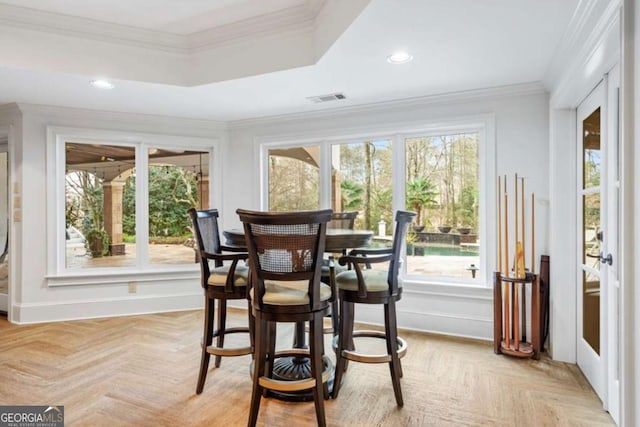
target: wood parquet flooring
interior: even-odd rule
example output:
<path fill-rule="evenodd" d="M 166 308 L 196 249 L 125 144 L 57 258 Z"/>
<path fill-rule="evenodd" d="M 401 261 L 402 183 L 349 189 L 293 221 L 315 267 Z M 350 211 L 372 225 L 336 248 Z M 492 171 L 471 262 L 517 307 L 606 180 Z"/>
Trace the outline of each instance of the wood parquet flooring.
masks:
<path fill-rule="evenodd" d="M 244 426 L 247 422 L 251 383 L 248 372 L 250 357 L 224 358 L 220 369 L 211 368 L 202 395 L 194 392 L 199 364 L 202 312 L 185 312 L 21 326 L 9 324 L 4 318 L 0 319 L 0 404 L 64 405 L 66 426 Z M 410 346 L 403 362 L 404 377 L 402 382 L 405 405 L 401 410 L 396 407 L 387 366 L 351 363 L 338 399 L 325 401 L 328 426 L 608 426 L 615 425 L 576 366 L 548 360 L 521 360 L 494 355 L 490 343 L 402 331 Z M 264 426 L 315 426 L 314 403 L 288 403 L 269 398 L 262 401 L 258 424 Z M 241 326 L 247 317 L 244 311 L 230 311 L 230 323 Z M 291 328 L 285 327 L 278 330 L 280 342 L 290 343 Z"/>

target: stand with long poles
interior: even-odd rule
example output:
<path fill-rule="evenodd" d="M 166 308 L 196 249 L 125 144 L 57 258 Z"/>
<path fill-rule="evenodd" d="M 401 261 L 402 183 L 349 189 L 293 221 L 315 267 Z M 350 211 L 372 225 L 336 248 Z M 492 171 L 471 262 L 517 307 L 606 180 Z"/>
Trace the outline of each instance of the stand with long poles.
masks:
<path fill-rule="evenodd" d="M 497 186 L 497 263 L 494 278 L 494 351 L 498 354 L 506 354 L 514 356 L 539 358 L 540 346 L 540 288 L 539 277 L 534 273 L 535 253 L 535 213 L 534 208 L 535 194 L 531 193 L 531 264 L 527 270 L 526 265 L 525 187 L 523 178 L 516 174 L 513 187 L 514 200 L 513 229 L 514 241 L 509 242 L 509 199 L 507 177 L 498 177 Z M 527 306 L 526 289 L 528 285 L 531 289 L 531 336 L 527 337 L 527 325 L 526 318 Z M 513 249 L 513 261 L 509 259 L 510 243 Z"/>

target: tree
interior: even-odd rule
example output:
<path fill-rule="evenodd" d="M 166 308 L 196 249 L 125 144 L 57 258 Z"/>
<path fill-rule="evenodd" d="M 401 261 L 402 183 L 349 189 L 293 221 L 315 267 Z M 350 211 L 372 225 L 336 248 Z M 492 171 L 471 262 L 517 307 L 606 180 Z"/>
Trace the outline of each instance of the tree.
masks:
<path fill-rule="evenodd" d="M 342 205 L 344 210 L 356 210 L 362 206 L 363 201 L 362 197 L 363 193 L 363 187 L 351 181 L 345 180 L 341 182 Z"/>
<path fill-rule="evenodd" d="M 407 182 L 406 190 L 406 200 L 407 208 L 413 210 L 417 213 L 416 224 L 423 225 L 422 218 L 422 212 L 424 207 L 433 207 L 437 205 L 436 197 L 438 193 L 434 191 L 435 187 L 432 182 L 425 178 L 417 178 Z"/>

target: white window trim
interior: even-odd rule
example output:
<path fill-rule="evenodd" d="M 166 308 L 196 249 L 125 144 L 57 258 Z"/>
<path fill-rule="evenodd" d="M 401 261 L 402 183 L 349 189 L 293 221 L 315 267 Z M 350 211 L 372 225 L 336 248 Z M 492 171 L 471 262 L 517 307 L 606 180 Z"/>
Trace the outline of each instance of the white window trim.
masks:
<path fill-rule="evenodd" d="M 83 128 L 47 126 L 46 168 L 47 186 L 47 284 L 52 287 L 57 286 L 96 284 L 119 282 L 125 282 L 130 279 L 141 280 L 175 280 L 173 273 L 192 273 L 193 277 L 199 276 L 199 269 L 197 265 L 149 264 L 147 259 L 148 253 L 148 200 L 147 177 L 148 157 L 144 154 L 150 148 L 187 149 L 198 150 L 209 153 L 209 198 L 211 206 L 219 206 L 221 202 L 221 172 L 220 143 L 217 138 L 206 138 L 172 135 L 163 135 L 144 133 Z M 135 266 L 73 269 L 66 269 L 65 252 L 65 145 L 67 141 L 98 144 L 128 146 L 134 147 L 136 151 L 136 242 L 136 262 Z"/>
<path fill-rule="evenodd" d="M 495 119 L 495 114 L 478 114 L 430 121 L 389 123 L 382 128 L 365 130 L 361 127 L 337 132 L 328 130 L 326 135 L 271 135 L 255 139 L 257 160 L 259 168 L 258 185 L 260 189 L 260 209 L 268 209 L 268 150 L 274 148 L 298 147 L 316 145 L 320 145 L 320 208 L 330 208 L 331 144 L 338 143 L 360 142 L 371 139 L 380 140 L 388 139 L 392 141 L 392 186 L 393 192 L 392 211 L 405 210 L 405 161 L 404 138 L 414 136 L 431 136 L 478 131 L 480 144 L 479 155 L 479 174 L 480 196 L 484 206 L 480 211 L 480 263 L 481 273 L 474 281 L 430 276 L 405 276 L 403 285 L 406 291 L 420 292 L 425 290 L 425 285 L 433 288 L 457 286 L 484 289 L 492 288 L 492 272 L 496 262 L 496 208 L 495 204 L 496 196 L 495 185 L 497 174 Z"/>

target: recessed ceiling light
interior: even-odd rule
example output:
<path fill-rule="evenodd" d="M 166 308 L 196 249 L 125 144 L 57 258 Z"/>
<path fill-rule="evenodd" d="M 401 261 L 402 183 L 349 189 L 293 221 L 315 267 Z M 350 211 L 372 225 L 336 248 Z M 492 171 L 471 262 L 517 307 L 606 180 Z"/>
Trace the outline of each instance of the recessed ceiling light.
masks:
<path fill-rule="evenodd" d="M 99 89 L 113 89 L 114 85 L 108 81 L 106 80 L 94 80 L 90 82 L 92 86 Z"/>
<path fill-rule="evenodd" d="M 404 64 L 410 62 L 413 58 L 413 56 L 408 53 L 409 52 L 400 51 L 396 52 L 391 55 L 387 57 L 387 61 L 392 64 Z"/>

